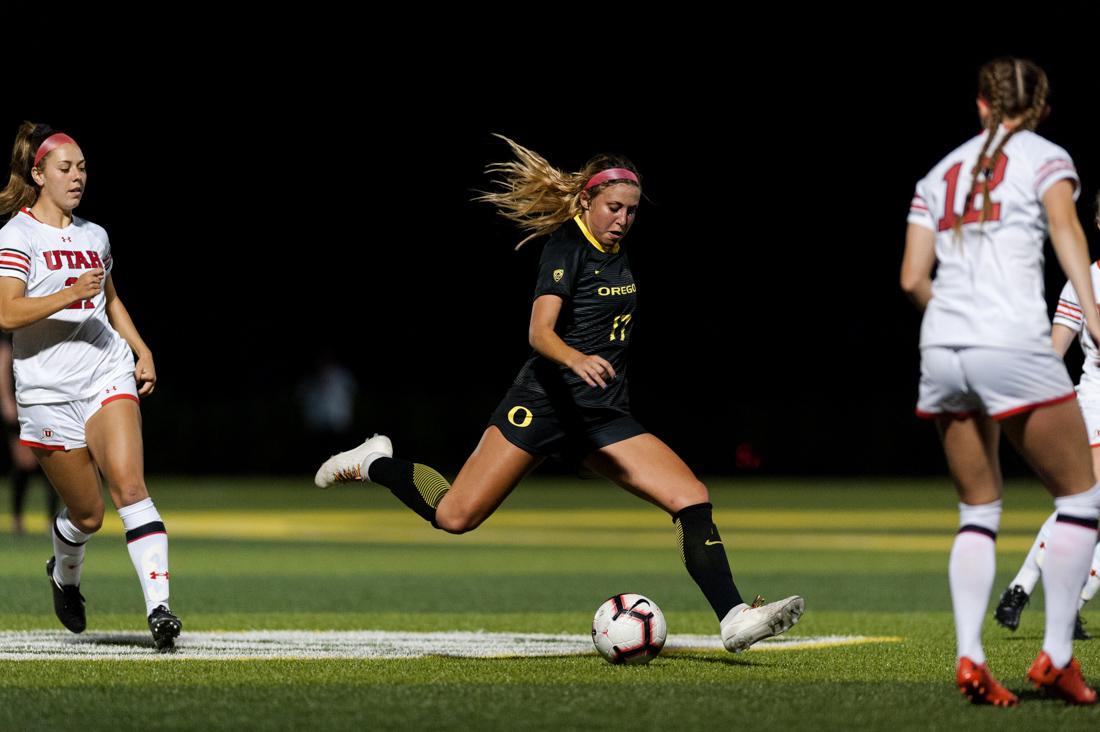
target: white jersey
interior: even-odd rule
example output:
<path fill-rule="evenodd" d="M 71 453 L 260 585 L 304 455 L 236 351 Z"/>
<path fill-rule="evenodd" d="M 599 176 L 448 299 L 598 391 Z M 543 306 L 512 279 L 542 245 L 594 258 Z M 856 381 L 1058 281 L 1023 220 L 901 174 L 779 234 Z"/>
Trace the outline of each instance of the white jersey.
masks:
<path fill-rule="evenodd" d="M 111 326 L 106 315 L 106 295 L 102 292 L 89 300 L 82 300 L 48 317 L 15 331 L 13 337 L 13 354 L 17 402 L 24 404 L 59 403 L 89 398 L 128 369 L 134 370 L 134 358 L 129 346 Z M 39 222 L 25 207 L 0 229 L 0 276 L 13 277 L 26 282 L 26 297 L 48 296 L 70 286 L 88 269 L 103 267 L 109 276 L 113 265 L 108 237 L 103 227 L 75 217 L 69 226 L 61 229 Z"/>
<path fill-rule="evenodd" d="M 917 186 L 907 221 L 935 231 L 936 272 L 931 299 L 922 322 L 920 347 L 937 346 L 960 347 L 975 346 L 1050 351 L 1050 326 L 1044 292 L 1043 245 L 1048 230 L 1042 197 L 1054 183 L 1065 178 L 1074 182 L 1076 198 L 1081 187 L 1072 161 L 1065 150 L 1031 131 L 1021 130 L 1009 138 L 989 178 L 991 213 L 985 221 L 978 223 L 983 204 L 980 174 L 970 210 L 961 213 L 987 130 L 945 156 Z M 952 225 L 959 214 L 963 216 L 960 238 L 956 236 Z M 992 151 L 1006 131 L 1002 126 L 988 152 Z"/>
<path fill-rule="evenodd" d="M 1067 282 L 1060 295 L 1053 322 L 1071 329 L 1079 334 L 1079 341 L 1085 358 L 1078 390 L 1100 397 L 1100 352 L 1085 327 L 1083 308 L 1071 282 Z M 1100 260 L 1089 267 L 1094 293 L 1100 292 Z"/>

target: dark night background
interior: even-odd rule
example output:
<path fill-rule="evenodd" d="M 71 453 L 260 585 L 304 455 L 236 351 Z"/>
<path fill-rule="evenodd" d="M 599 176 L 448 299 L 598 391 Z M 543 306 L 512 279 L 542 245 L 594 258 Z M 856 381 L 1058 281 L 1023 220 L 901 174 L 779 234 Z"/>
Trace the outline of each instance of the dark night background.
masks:
<path fill-rule="evenodd" d="M 1027 40 L 962 28 L 952 40 L 916 32 L 902 39 L 885 20 L 879 30 L 815 33 L 811 17 L 799 32 L 758 32 L 750 22 L 689 36 L 677 25 L 634 36 L 632 49 L 599 62 L 577 48 L 551 66 L 535 44 L 487 48 L 488 37 L 473 37 L 412 64 L 380 53 L 344 49 L 309 57 L 272 51 L 205 71 L 150 53 L 147 69 L 120 64 L 65 87 L 29 84 L 9 94 L 0 123 L 5 149 L 23 118 L 47 123 L 76 137 L 89 161 L 89 184 L 77 214 L 107 227 L 115 255 L 114 283 L 157 359 L 158 393 L 143 403 L 149 473 L 310 472 L 324 455 L 305 437 L 295 396 L 296 384 L 321 352 L 331 352 L 352 369 L 360 384 L 356 433 L 387 432 L 404 455 L 455 473 L 527 354 L 526 327 L 540 241 L 515 254 L 518 231 L 470 197 L 485 184 L 484 165 L 508 156 L 491 132 L 502 132 L 570 171 L 601 150 L 626 153 L 643 171 L 645 200 L 627 242 L 639 295 L 630 376 L 634 413 L 702 474 L 745 474 L 736 447 L 750 444 L 765 474 L 942 474 L 945 466 L 932 427 L 914 417 L 919 317 L 896 285 L 913 184 L 948 151 L 979 130 L 974 102 L 978 67 L 994 56 L 1011 54 L 1034 58 L 1050 76 L 1052 114 L 1038 131 L 1071 152 L 1084 185 L 1078 208 L 1095 257 L 1100 251 L 1092 208 L 1100 182 L 1100 130 L 1094 110 L 1100 67 L 1092 50 L 1095 11 L 1072 5 L 1015 27 Z M 1065 281 L 1048 247 L 1048 300 Z"/>

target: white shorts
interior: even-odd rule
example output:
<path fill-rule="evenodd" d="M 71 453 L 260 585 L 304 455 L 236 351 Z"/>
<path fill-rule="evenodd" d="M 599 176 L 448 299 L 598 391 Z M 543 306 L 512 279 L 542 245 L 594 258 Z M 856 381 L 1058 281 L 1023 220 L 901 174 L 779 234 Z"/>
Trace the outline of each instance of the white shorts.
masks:
<path fill-rule="evenodd" d="M 1040 407 L 1074 399 L 1076 395 L 1064 363 L 1054 352 L 1037 352 L 980 347 L 926 347 L 921 350 L 921 374 L 916 412 L 919 417 L 930 418 L 947 413 L 961 417 L 984 413 L 994 419 L 1001 419 Z"/>
<path fill-rule="evenodd" d="M 29 447 L 50 450 L 70 450 L 86 447 L 85 426 L 89 419 L 105 405 L 118 399 L 129 399 L 139 402 L 135 378 L 132 372 L 115 381 L 96 395 L 85 399 L 67 402 L 40 404 L 17 404 L 20 429 L 20 442 Z"/>
<path fill-rule="evenodd" d="M 1089 390 L 1082 390 L 1079 385 L 1077 388 L 1078 400 L 1084 418 L 1091 447 L 1100 447 L 1100 394 L 1094 394 Z"/>

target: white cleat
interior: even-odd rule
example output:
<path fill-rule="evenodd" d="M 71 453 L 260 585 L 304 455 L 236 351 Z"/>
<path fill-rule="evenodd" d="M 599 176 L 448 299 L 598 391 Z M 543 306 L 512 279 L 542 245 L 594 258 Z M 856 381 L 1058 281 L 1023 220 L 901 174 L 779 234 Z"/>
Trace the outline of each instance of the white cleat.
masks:
<path fill-rule="evenodd" d="M 338 482 L 361 481 L 367 479 L 362 467 L 365 459 L 372 454 L 378 453 L 387 457 L 392 457 L 393 449 L 390 439 L 383 435 L 376 434 L 353 449 L 334 455 L 324 462 L 315 475 L 315 485 L 320 488 L 327 488 Z"/>
<path fill-rule="evenodd" d="M 732 608 L 720 624 L 720 632 L 725 648 L 731 652 L 738 653 L 745 650 L 758 641 L 784 633 L 796 624 L 804 610 L 804 600 L 799 596 L 792 596 L 773 603 L 761 604 L 764 599 L 758 596 L 753 606 L 743 605 Z"/>

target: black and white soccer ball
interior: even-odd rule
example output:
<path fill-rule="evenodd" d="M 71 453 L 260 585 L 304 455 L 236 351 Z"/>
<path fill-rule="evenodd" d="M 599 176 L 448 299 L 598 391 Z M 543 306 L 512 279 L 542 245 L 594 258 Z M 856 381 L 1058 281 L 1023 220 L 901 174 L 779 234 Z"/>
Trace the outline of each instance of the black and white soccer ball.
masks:
<path fill-rule="evenodd" d="M 657 656 L 663 648 L 667 634 L 666 620 L 660 608 L 649 599 L 639 594 L 620 594 L 610 598 L 600 606 L 594 617 L 592 625 L 592 637 L 596 650 L 611 664 L 645 664 Z"/>

